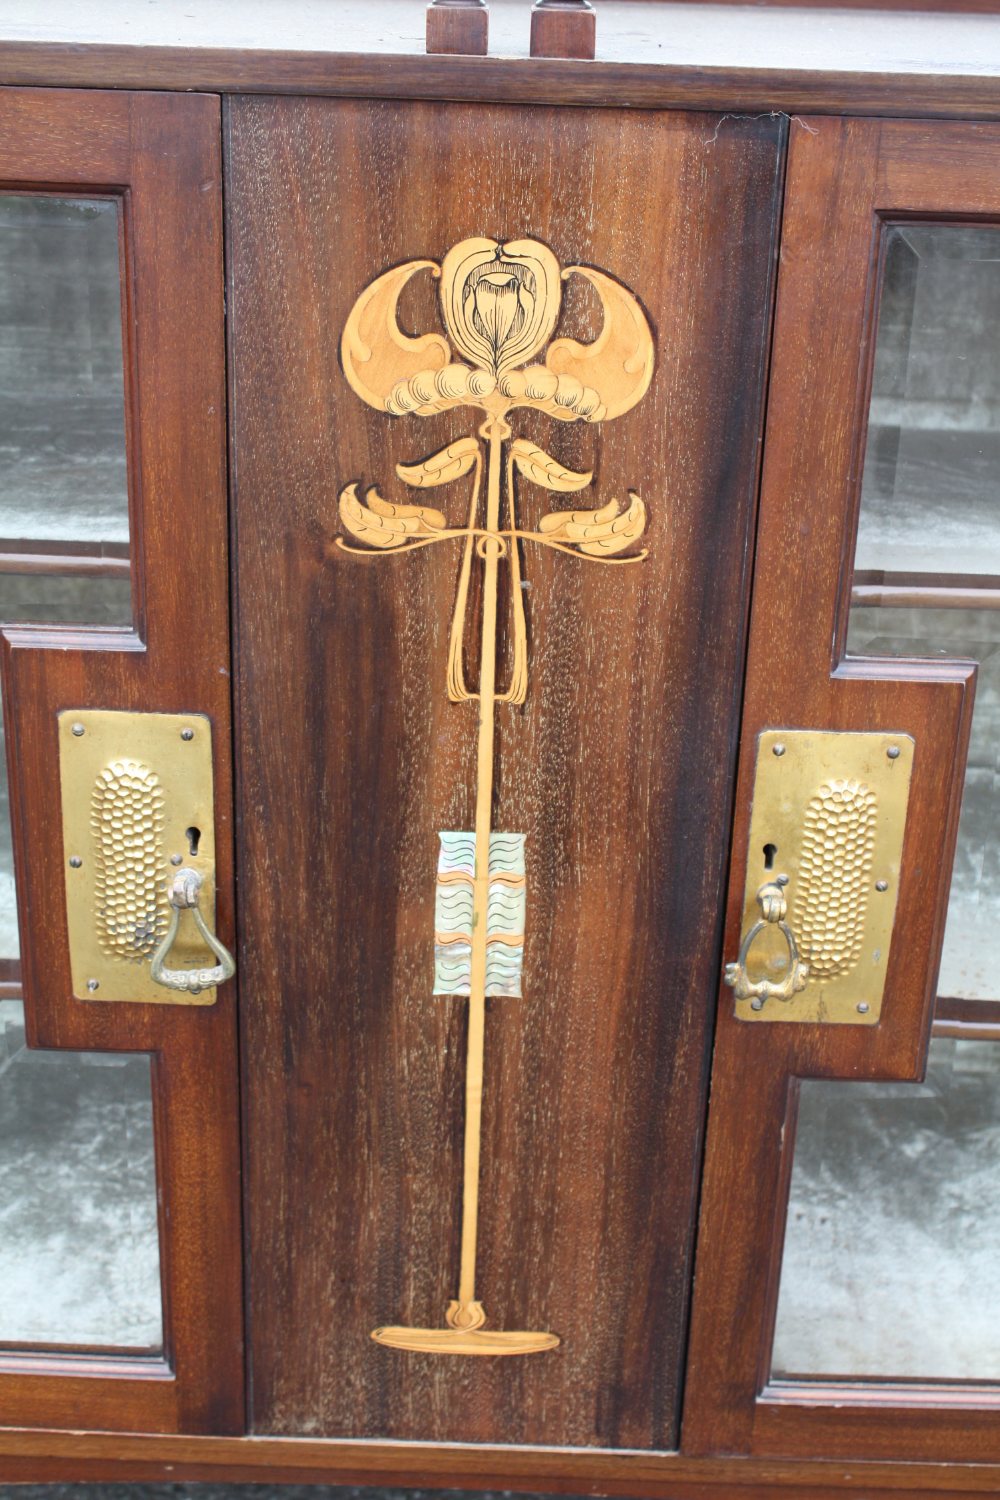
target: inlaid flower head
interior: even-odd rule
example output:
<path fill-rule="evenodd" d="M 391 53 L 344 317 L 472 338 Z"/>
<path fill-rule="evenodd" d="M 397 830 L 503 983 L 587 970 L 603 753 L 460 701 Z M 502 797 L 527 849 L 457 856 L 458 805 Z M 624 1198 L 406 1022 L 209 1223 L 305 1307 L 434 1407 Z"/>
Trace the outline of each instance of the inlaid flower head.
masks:
<path fill-rule="evenodd" d="M 442 261 L 440 294 L 443 319 L 453 346 L 473 364 L 497 377 L 530 361 L 550 339 L 559 313 L 561 298 L 560 268 L 552 252 L 538 241 L 524 240 L 502 244 L 486 238 L 465 240 L 453 248 Z"/>
<path fill-rule="evenodd" d="M 341 353 L 345 375 L 355 392 L 370 405 L 394 415 L 409 413 L 425 416 L 470 403 L 498 416 L 519 405 L 537 408 L 562 421 L 602 421 L 620 415 L 634 405 L 649 387 L 654 359 L 652 335 L 640 304 L 627 288 L 604 272 L 578 264 L 561 271 L 555 255 L 540 241 L 528 239 L 506 242 L 477 236 L 456 244 L 438 264 L 429 260 L 412 260 L 383 274 L 365 288 L 350 311 L 342 336 Z M 561 311 L 563 280 L 574 274 L 586 278 L 597 291 L 605 316 L 600 335 L 588 345 L 566 337 L 549 344 Z M 426 270 L 440 279 L 441 315 L 447 338 L 434 331 L 412 338 L 399 329 L 396 306 L 403 287 L 417 272 Z"/>

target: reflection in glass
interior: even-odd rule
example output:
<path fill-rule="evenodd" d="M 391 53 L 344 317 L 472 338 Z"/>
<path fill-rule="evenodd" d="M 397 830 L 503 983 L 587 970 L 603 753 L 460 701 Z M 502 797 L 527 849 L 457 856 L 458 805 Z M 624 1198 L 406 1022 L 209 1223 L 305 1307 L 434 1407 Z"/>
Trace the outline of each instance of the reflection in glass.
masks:
<path fill-rule="evenodd" d="M 855 600 L 850 619 L 848 649 L 852 655 L 970 656 L 981 664 L 939 991 L 945 998 L 1000 1000 L 1000 822 L 996 752 L 1000 686 L 997 641 L 1000 624 L 1000 320 L 1000 227 L 910 224 L 888 229 L 855 567 Z M 954 590 L 951 599 L 926 594 L 927 588 Z M 983 607 L 929 607 L 946 603 L 974 606 L 979 596 Z M 882 607 L 868 605 L 876 588 Z"/>
<path fill-rule="evenodd" d="M 912 225 L 888 229 L 855 567 L 862 574 L 873 572 L 1000 575 L 1000 338 L 1000 228 Z"/>
<path fill-rule="evenodd" d="M 114 204 L 0 193 L 0 623 L 131 624 L 117 212 Z M 0 1344 L 152 1350 L 163 1345 L 150 1057 L 144 1055 L 28 1050 L 18 989 L 18 928 L 5 755 L 0 761 L 0 1098 Z"/>
<path fill-rule="evenodd" d="M 92 575 L 101 563 L 117 584 L 113 623 L 131 624 L 128 584 L 128 516 L 121 302 L 117 206 L 113 200 L 71 200 L 40 194 L 0 193 L 0 573 L 10 555 L 33 558 L 35 567 L 48 572 L 45 554 L 53 554 L 51 570 L 80 577 L 64 576 L 57 619 L 67 623 L 107 623 L 108 597 L 95 599 Z"/>
<path fill-rule="evenodd" d="M 772 1365 L 774 1376 L 853 1376 L 1000 1381 L 1000 1277 L 997 1272 L 1000 1237 L 1000 1041 L 934 1039 L 925 1084 L 853 1083 L 806 1080 L 802 1087 Z"/>
<path fill-rule="evenodd" d="M 63 576 L 53 573 L 5 573 L 0 566 L 0 619 L 4 624 L 59 623 L 85 623 L 89 625 L 131 625 L 130 582 L 128 572 L 115 576 Z"/>
<path fill-rule="evenodd" d="M 156 1348 L 162 1340 L 160 1305 L 156 1191 L 149 1058 L 144 1055 L 30 1051 L 25 1048 L 23 1010 L 18 1001 L 0 1001 L 0 1342 Z"/>

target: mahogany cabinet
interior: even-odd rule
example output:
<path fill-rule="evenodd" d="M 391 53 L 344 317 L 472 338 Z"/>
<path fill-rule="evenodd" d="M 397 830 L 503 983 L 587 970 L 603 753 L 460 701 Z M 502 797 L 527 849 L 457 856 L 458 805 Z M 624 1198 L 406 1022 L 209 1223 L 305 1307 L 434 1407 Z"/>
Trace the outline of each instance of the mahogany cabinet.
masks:
<path fill-rule="evenodd" d="M 781 18 L 732 16 L 774 60 L 754 68 L 650 60 L 667 35 L 690 47 L 680 5 L 606 6 L 595 62 L 421 56 L 407 40 L 422 8 L 393 0 L 343 18 L 343 35 L 319 50 L 295 6 L 280 48 L 245 42 L 236 12 L 145 23 L 127 45 L 97 21 L 28 28 L 12 7 L 0 49 L 0 604 L 9 827 L 0 850 L 0 1472 L 4 1479 L 180 1478 L 421 1484 L 670 1496 L 994 1493 L 1000 1482 L 998 816 L 995 734 L 1000 586 L 1000 54 L 979 18 L 899 18 L 915 67 L 787 68 Z M 884 20 L 854 17 L 842 46 L 876 46 Z"/>

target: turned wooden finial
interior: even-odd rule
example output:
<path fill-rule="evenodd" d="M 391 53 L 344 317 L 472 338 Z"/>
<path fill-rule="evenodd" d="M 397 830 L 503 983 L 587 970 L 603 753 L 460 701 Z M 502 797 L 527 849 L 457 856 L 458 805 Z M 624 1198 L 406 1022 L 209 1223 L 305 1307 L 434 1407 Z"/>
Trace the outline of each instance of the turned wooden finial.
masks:
<path fill-rule="evenodd" d="M 530 51 L 532 57 L 544 57 L 592 60 L 595 56 L 595 11 L 587 0 L 536 0 L 531 16 Z"/>
<path fill-rule="evenodd" d="M 433 0 L 426 12 L 426 53 L 445 54 L 487 55 L 488 47 L 488 10 L 485 0 Z"/>

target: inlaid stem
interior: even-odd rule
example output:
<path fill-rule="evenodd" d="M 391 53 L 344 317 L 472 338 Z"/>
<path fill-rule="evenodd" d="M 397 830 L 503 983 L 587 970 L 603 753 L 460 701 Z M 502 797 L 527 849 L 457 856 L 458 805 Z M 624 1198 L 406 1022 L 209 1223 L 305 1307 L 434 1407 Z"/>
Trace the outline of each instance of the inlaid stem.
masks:
<path fill-rule="evenodd" d="M 472 941 L 465 1102 L 463 1203 L 459 1298 L 460 1310 L 475 1302 L 475 1287 L 481 1142 L 489 888 L 489 865 L 495 746 L 495 698 L 497 623 L 498 563 L 506 547 L 501 537 L 487 534 L 480 542 L 484 565 L 479 691 Z M 491 417 L 483 427 L 488 446 L 486 533 L 499 531 L 502 443 L 509 430 L 502 418 Z"/>

